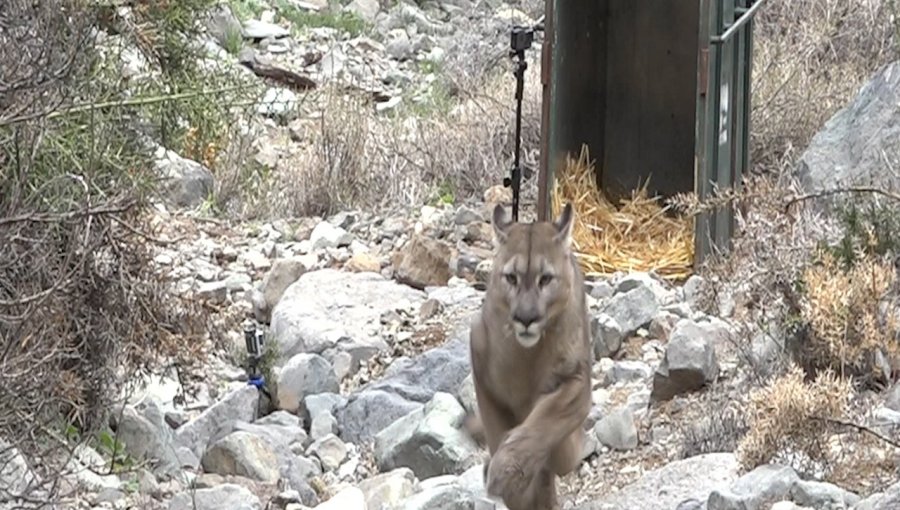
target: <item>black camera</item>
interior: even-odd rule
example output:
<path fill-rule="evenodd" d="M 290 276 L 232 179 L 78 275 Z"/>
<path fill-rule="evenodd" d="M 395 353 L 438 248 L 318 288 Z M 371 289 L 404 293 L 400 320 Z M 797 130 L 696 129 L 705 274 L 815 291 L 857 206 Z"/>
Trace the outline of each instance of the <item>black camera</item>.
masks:
<path fill-rule="evenodd" d="M 525 27 L 517 26 L 512 29 L 511 34 L 510 48 L 514 53 L 523 52 L 528 49 L 530 49 L 534 40 L 534 29 L 530 27 Z"/>

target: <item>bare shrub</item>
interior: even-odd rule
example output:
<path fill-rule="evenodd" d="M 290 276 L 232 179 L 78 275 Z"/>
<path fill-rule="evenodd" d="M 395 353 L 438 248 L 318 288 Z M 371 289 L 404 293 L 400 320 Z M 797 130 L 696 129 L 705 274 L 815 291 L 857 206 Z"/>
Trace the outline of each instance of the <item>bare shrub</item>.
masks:
<path fill-rule="evenodd" d="M 140 3 L 134 7 L 134 35 L 145 42 L 137 46 L 168 70 L 127 79 L 122 75 L 122 55 L 114 53 L 106 28 L 125 38 L 130 25 L 108 28 L 117 22 L 105 8 L 77 0 L 11 1 L 0 3 L 0 446 L 0 471 L 11 461 L 36 461 L 23 469 L 36 469 L 39 482 L 23 492 L 0 487 L 0 503 L 22 498 L 37 506 L 54 502 L 68 486 L 60 481 L 74 467 L 70 462 L 79 445 L 92 444 L 109 456 L 109 471 L 121 470 L 121 446 L 107 433 L 107 415 L 135 377 L 170 361 L 201 359 L 205 312 L 197 303 L 170 295 L 169 282 L 155 271 L 147 206 L 158 185 L 147 143 L 148 125 L 176 135 L 186 133 L 202 115 L 155 115 L 179 110 L 176 98 L 163 95 L 171 80 L 178 80 L 190 52 L 185 9 L 203 7 L 202 2 L 179 2 L 168 10 L 162 3 Z M 148 41 L 141 33 L 157 38 Z"/>
<path fill-rule="evenodd" d="M 842 420 L 846 414 L 852 389 L 849 380 L 837 377 L 833 372 L 823 371 L 813 381 L 808 382 L 804 373 L 798 366 L 792 366 L 786 373 L 751 393 L 749 406 L 747 410 L 749 431 L 739 444 L 738 455 L 745 468 L 751 469 L 758 465 L 771 462 L 792 464 L 804 472 L 810 470 L 809 466 L 817 465 L 826 470 L 833 466 L 838 455 L 829 443 L 830 437 L 838 431 L 833 420 Z"/>
<path fill-rule="evenodd" d="M 760 12 L 756 26 L 753 68 L 752 157 L 759 169 L 775 169 L 791 151 L 804 148 L 826 120 L 847 102 L 876 69 L 898 56 L 895 42 L 897 9 L 894 0 L 792 0 L 767 3 Z"/>

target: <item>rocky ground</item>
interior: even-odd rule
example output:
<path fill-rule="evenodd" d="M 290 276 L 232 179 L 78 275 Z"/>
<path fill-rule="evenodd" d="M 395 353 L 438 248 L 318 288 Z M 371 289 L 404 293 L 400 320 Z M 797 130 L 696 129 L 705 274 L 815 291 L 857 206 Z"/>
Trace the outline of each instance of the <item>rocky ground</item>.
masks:
<path fill-rule="evenodd" d="M 348 211 L 331 217 L 238 226 L 196 219 L 181 213 L 160 213 L 161 238 L 173 241 L 157 251 L 156 264 L 173 277 L 173 291 L 192 295 L 213 307 L 218 332 L 203 349 L 209 356 L 195 367 L 182 367 L 181 384 L 168 373 L 147 381 L 116 419 L 116 431 L 131 457 L 143 467 L 134 472 L 102 476 L 87 471 L 77 479 L 82 494 L 68 503 L 71 508 L 265 509 L 472 509 L 483 493 L 480 468 L 486 453 L 468 419 L 477 412 L 467 350 L 467 323 L 480 304 L 490 261 L 489 201 L 481 205 L 430 207 L 384 215 Z M 580 469 L 561 480 L 565 508 L 597 509 L 894 508 L 900 503 L 900 484 L 862 496 L 830 484 L 802 478 L 788 466 L 768 465 L 743 473 L 734 454 L 726 450 L 684 457 L 685 429 L 708 418 L 710 401 L 723 396 L 738 402 L 742 376 L 729 320 L 697 312 L 692 305 L 703 282 L 698 276 L 677 287 L 648 274 L 621 274 L 587 282 L 596 360 L 593 371 L 594 407 L 585 426 L 590 440 Z M 271 362 L 265 370 L 271 399 L 246 382 L 243 322 L 252 317 L 263 331 Z M 879 419 L 900 418 L 900 397 L 877 403 Z M 99 457 L 86 448 L 82 458 Z M 503 198 L 502 189 L 486 195 Z"/>

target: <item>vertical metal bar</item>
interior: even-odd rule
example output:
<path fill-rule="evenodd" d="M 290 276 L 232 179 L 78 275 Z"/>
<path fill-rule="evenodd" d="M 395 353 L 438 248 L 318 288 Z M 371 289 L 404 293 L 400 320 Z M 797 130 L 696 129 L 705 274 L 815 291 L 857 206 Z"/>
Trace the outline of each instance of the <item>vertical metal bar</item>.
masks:
<path fill-rule="evenodd" d="M 733 117 L 732 99 L 735 92 L 733 76 L 734 63 L 734 40 L 728 40 L 724 44 L 716 45 L 715 59 L 718 70 L 716 74 L 716 138 L 714 142 L 716 170 L 716 183 L 720 190 L 727 189 L 731 182 L 732 166 L 732 146 L 734 142 L 734 134 L 731 128 L 731 121 Z M 728 240 L 728 228 L 729 222 L 728 207 L 716 209 L 715 218 L 715 232 L 714 243 L 717 251 L 722 249 Z M 734 18 L 734 0 L 725 0 L 717 17 L 717 34 L 725 29 L 725 20 L 731 22 Z"/>
<path fill-rule="evenodd" d="M 546 0 L 545 5 L 545 25 L 543 41 L 541 51 L 541 71 L 542 93 L 541 118 L 540 164 L 538 178 L 538 192 L 537 215 L 538 221 L 548 221 L 551 215 L 551 194 L 554 183 L 554 174 L 549 164 L 550 114 L 551 110 L 552 64 L 552 59 L 554 35 L 554 0 Z"/>
<path fill-rule="evenodd" d="M 712 122 L 710 115 L 710 90 L 709 83 L 712 61 L 709 57 L 710 46 L 709 42 L 712 34 L 712 0 L 699 0 L 698 7 L 700 9 L 698 29 L 698 83 L 695 137 L 695 190 L 700 200 L 706 199 L 710 192 L 710 171 L 711 167 L 710 153 Z M 695 216 L 694 231 L 694 268 L 698 269 L 710 252 L 710 216 L 705 212 Z"/>

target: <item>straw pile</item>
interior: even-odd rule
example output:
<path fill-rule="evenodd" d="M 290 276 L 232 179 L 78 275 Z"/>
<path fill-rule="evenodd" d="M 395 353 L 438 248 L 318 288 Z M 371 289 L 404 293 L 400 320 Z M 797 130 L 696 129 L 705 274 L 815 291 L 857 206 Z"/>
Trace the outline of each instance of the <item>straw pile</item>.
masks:
<path fill-rule="evenodd" d="M 558 215 L 566 202 L 572 202 L 576 215 L 573 231 L 573 245 L 584 272 L 589 275 L 602 275 L 622 271 L 654 271 L 661 276 L 673 280 L 682 280 L 691 274 L 694 253 L 693 224 L 691 218 L 674 218 L 666 214 L 669 208 L 660 204 L 657 198 L 647 198 L 646 185 L 632 192 L 631 199 L 621 199 L 621 207 L 617 208 L 602 195 L 596 184 L 593 164 L 588 157 L 588 147 L 584 146 L 578 159 L 567 156 L 565 168 L 557 172 L 551 200 L 554 215 Z"/>

